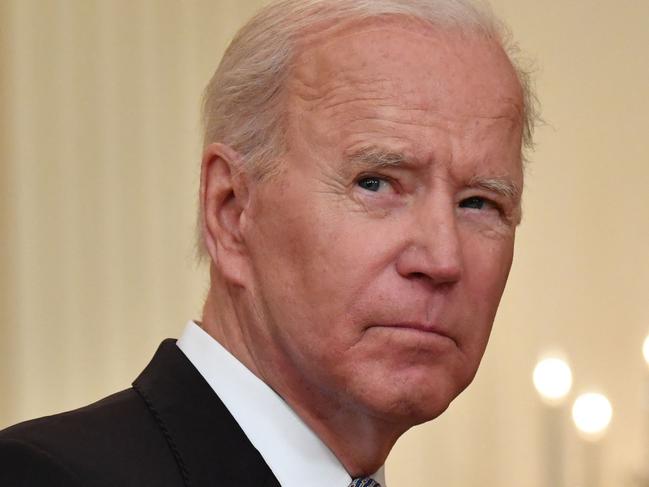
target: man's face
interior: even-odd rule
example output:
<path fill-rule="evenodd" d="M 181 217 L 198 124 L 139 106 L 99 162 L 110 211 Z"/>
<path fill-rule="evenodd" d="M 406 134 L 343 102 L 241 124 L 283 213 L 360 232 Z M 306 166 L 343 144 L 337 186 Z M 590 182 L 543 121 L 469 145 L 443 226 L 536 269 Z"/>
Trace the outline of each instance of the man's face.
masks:
<path fill-rule="evenodd" d="M 483 39 L 398 23 L 366 25 L 309 44 L 298 58 L 289 85 L 289 146 L 280 175 L 254 187 L 242 228 L 255 281 L 248 289 L 252 311 L 246 319 L 245 335 L 251 338 L 250 350 L 260 374 L 293 405 L 327 416 L 331 410 L 349 410 L 389 421 L 423 422 L 439 415 L 472 380 L 482 357 L 511 264 L 523 179 L 521 164 L 522 105 L 520 87 L 508 60 L 497 46 Z"/>

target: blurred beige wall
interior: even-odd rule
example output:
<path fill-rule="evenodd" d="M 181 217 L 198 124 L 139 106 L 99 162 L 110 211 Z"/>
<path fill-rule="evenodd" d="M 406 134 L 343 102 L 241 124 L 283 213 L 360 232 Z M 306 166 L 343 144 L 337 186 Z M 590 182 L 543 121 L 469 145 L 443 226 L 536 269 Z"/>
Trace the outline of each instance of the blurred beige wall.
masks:
<path fill-rule="evenodd" d="M 9 246 L 7 240 L 1 239 L 0 248 L 0 329 L 4 338 L 0 342 L 0 357 L 5 357 L 4 359 L 0 358 L 0 424 L 4 424 L 6 413 L 9 409 L 12 401 L 13 391 L 10 387 L 10 381 L 11 373 L 9 365 L 11 358 L 11 348 L 5 332 L 6 326 L 13 315 L 11 306 L 12 302 L 9 283 L 10 279 L 9 261 L 10 257 Z M 7 170 L 8 165 L 4 162 L 8 154 L 8 123 L 3 109 L 7 104 L 7 73 L 5 67 L 7 63 L 8 39 L 6 25 L 0 21 L 0 233 L 6 234 L 9 223 L 10 206 L 9 185 Z M 6 19 L 6 4 L 0 2 L 0 19 Z"/>
<path fill-rule="evenodd" d="M 200 155 L 199 97 L 229 38 L 262 1 L 227 0 L 0 0 L 0 270 L 0 427 L 27 418 L 72 408 L 129 385 L 165 336 L 178 336 L 186 320 L 198 317 L 207 282 L 205 271 L 194 264 L 192 236 Z M 494 8 L 507 20 L 525 52 L 536 59 L 538 91 L 548 125 L 538 131 L 539 146 L 528 172 L 524 221 L 519 232 L 517 258 L 483 365 L 473 385 L 436 421 L 413 430 L 401 440 L 387 465 L 390 485 L 439 486 L 547 487 L 544 443 L 546 414 L 530 382 L 536 360 L 548 349 L 562 349 L 572 363 L 576 382 L 570 398 L 592 387 L 609 395 L 615 410 L 610 430 L 599 446 L 603 487 L 629 486 L 642 465 L 649 465 L 649 407 L 649 375 L 639 350 L 649 326 L 649 160 L 647 116 L 649 112 L 649 1 L 493 0 Z M 567 402 L 561 416 L 566 487 L 583 486 L 584 446 L 569 422 Z"/>

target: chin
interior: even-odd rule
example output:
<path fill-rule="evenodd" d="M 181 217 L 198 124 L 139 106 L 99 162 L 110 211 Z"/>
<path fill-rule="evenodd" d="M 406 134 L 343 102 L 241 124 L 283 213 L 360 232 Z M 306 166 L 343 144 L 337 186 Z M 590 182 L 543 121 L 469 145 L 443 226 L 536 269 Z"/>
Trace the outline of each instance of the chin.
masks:
<path fill-rule="evenodd" d="M 447 410 L 451 401 L 447 401 L 431 402 L 423 404 L 422 403 L 405 400 L 401 406 L 392 415 L 393 420 L 396 420 L 407 425 L 408 428 L 417 425 L 425 423 L 435 419 Z"/>
<path fill-rule="evenodd" d="M 403 377 L 383 384 L 370 396 L 374 398 L 381 396 L 382 400 L 366 402 L 366 406 L 373 415 L 381 417 L 387 421 L 402 423 L 409 427 L 435 419 L 445 411 L 451 403 L 469 384 L 471 380 L 454 381 L 450 375 L 440 376 L 429 371 L 429 375 L 421 380 L 411 380 L 404 381 Z"/>

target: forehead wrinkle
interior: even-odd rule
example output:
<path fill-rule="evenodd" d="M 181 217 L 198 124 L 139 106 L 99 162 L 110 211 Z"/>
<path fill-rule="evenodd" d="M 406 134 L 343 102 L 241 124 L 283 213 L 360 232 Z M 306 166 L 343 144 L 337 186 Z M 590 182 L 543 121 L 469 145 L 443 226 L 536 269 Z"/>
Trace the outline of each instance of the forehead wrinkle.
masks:
<path fill-rule="evenodd" d="M 443 106 L 444 100 L 406 100 L 408 93 L 401 93 L 401 97 L 395 97 L 394 81 L 384 78 L 368 80 L 346 76 L 341 79 L 334 79 L 317 87 L 308 85 L 306 81 L 296 79 L 295 89 L 291 90 L 295 100 L 300 101 L 303 109 L 312 112 L 318 111 L 329 112 L 333 111 L 332 116 L 341 113 L 348 118 L 347 123 L 354 123 L 364 121 L 374 121 L 389 124 L 409 125 L 450 129 L 454 125 L 460 126 L 481 120 L 485 122 L 507 122 L 515 126 L 521 125 L 521 107 L 513 101 L 501 104 L 499 113 L 493 113 L 491 107 L 485 107 L 478 113 L 467 111 L 467 113 Z M 345 105 L 359 105 L 356 109 L 344 111 Z"/>
<path fill-rule="evenodd" d="M 402 97 L 395 97 L 395 89 L 393 80 L 382 78 L 369 80 L 342 75 L 341 79 L 333 79 L 323 84 L 321 79 L 318 86 L 309 84 L 306 80 L 296 77 L 291 94 L 306 105 L 305 109 L 309 111 L 335 111 L 346 105 L 360 104 L 363 112 L 356 115 L 352 111 L 350 122 L 365 120 L 410 125 L 438 127 L 452 123 L 461 124 L 478 120 L 499 122 L 504 121 L 519 125 L 522 116 L 520 105 L 513 100 L 501 104 L 500 113 L 493 113 L 490 107 L 484 107 L 482 114 L 468 109 L 466 115 L 452 106 L 453 110 L 443 107 L 444 100 L 411 100 L 406 103 L 405 98 L 411 93 L 401 92 Z M 424 114 L 424 120 L 416 115 Z M 367 111 L 376 113 L 370 116 Z M 393 113 L 385 112 L 392 109 Z M 436 120 L 441 117 L 441 123 Z"/>
<path fill-rule="evenodd" d="M 335 73 L 327 81 L 328 73 L 318 75 L 317 66 L 312 74 L 296 70 L 290 84 L 289 92 L 294 100 L 301 101 L 307 110 L 312 111 L 322 110 L 327 111 L 350 103 L 362 103 L 379 104 L 386 101 L 391 90 L 380 89 L 386 85 L 390 84 L 390 80 L 386 78 L 379 78 L 367 79 L 361 76 L 354 76 L 354 72 L 347 70 L 342 70 Z"/>
<path fill-rule="evenodd" d="M 496 122 L 506 122 L 515 127 L 518 126 L 517 120 L 507 115 L 497 116 L 479 115 L 463 116 L 459 114 L 451 115 L 447 115 L 441 111 L 433 111 L 423 108 L 409 108 L 396 105 L 389 103 L 368 107 L 369 110 L 379 111 L 381 109 L 394 109 L 396 113 L 378 113 L 374 115 L 360 113 L 350 116 L 348 122 L 349 124 L 364 122 L 377 122 L 387 125 L 396 125 L 413 126 L 422 129 L 429 128 L 433 128 L 450 132 L 459 131 L 463 129 L 467 124 L 477 126 L 477 121 Z M 409 114 L 418 112 L 422 112 L 428 116 L 423 119 L 406 116 Z M 345 103 L 336 104 L 336 106 Z"/>
<path fill-rule="evenodd" d="M 419 89 L 406 89 L 393 77 L 383 76 L 379 73 L 373 73 L 374 77 L 368 79 L 364 65 L 354 66 L 347 65 L 344 69 L 336 69 L 341 66 L 329 64 L 327 56 L 316 55 L 311 57 L 302 58 L 293 67 L 288 84 L 289 97 L 299 104 L 301 109 L 311 112 L 334 110 L 334 115 L 346 105 L 359 104 L 365 113 L 373 110 L 377 115 L 373 117 L 367 117 L 375 120 L 410 124 L 404 115 L 422 113 L 428 114 L 426 118 L 440 116 L 447 122 L 462 122 L 479 119 L 495 121 L 508 121 L 518 125 L 522 119 L 522 107 L 518 96 L 502 96 L 495 99 L 486 99 L 487 104 L 480 103 L 461 107 L 456 104 L 448 107 L 448 100 L 462 100 L 450 93 L 442 93 L 435 97 L 422 98 Z M 386 108 L 402 112 L 392 120 L 391 114 L 383 112 Z M 418 118 L 413 125 L 428 125 Z M 433 121 L 430 126 L 438 126 Z"/>
<path fill-rule="evenodd" d="M 357 103 L 377 104 L 393 98 L 398 89 L 392 76 L 387 76 L 378 71 L 368 73 L 367 64 L 376 62 L 375 56 L 368 50 L 361 52 L 353 51 L 351 55 L 355 57 L 360 56 L 361 60 L 356 63 L 341 63 L 339 59 L 333 59 L 330 52 L 322 48 L 329 43 L 338 42 L 348 36 L 357 36 L 363 32 L 353 31 L 346 35 L 335 35 L 312 46 L 302 47 L 301 51 L 292 64 L 287 84 L 289 95 L 295 100 L 305 102 L 307 111 L 335 109 L 346 104 Z M 369 29 L 370 32 L 385 29 Z"/>

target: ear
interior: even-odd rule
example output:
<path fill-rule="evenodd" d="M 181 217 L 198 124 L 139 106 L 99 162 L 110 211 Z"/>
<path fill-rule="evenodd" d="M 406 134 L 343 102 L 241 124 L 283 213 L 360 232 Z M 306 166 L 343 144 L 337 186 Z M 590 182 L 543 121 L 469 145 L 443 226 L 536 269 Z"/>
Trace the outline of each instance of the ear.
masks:
<path fill-rule="evenodd" d="M 246 247 L 241 234 L 241 216 L 248 204 L 249 197 L 247 177 L 244 170 L 240 170 L 241 156 L 227 145 L 216 143 L 210 145 L 205 149 L 202 162 L 200 191 L 201 223 L 204 243 L 213 263 L 229 282 L 242 285 L 245 266 Z"/>

